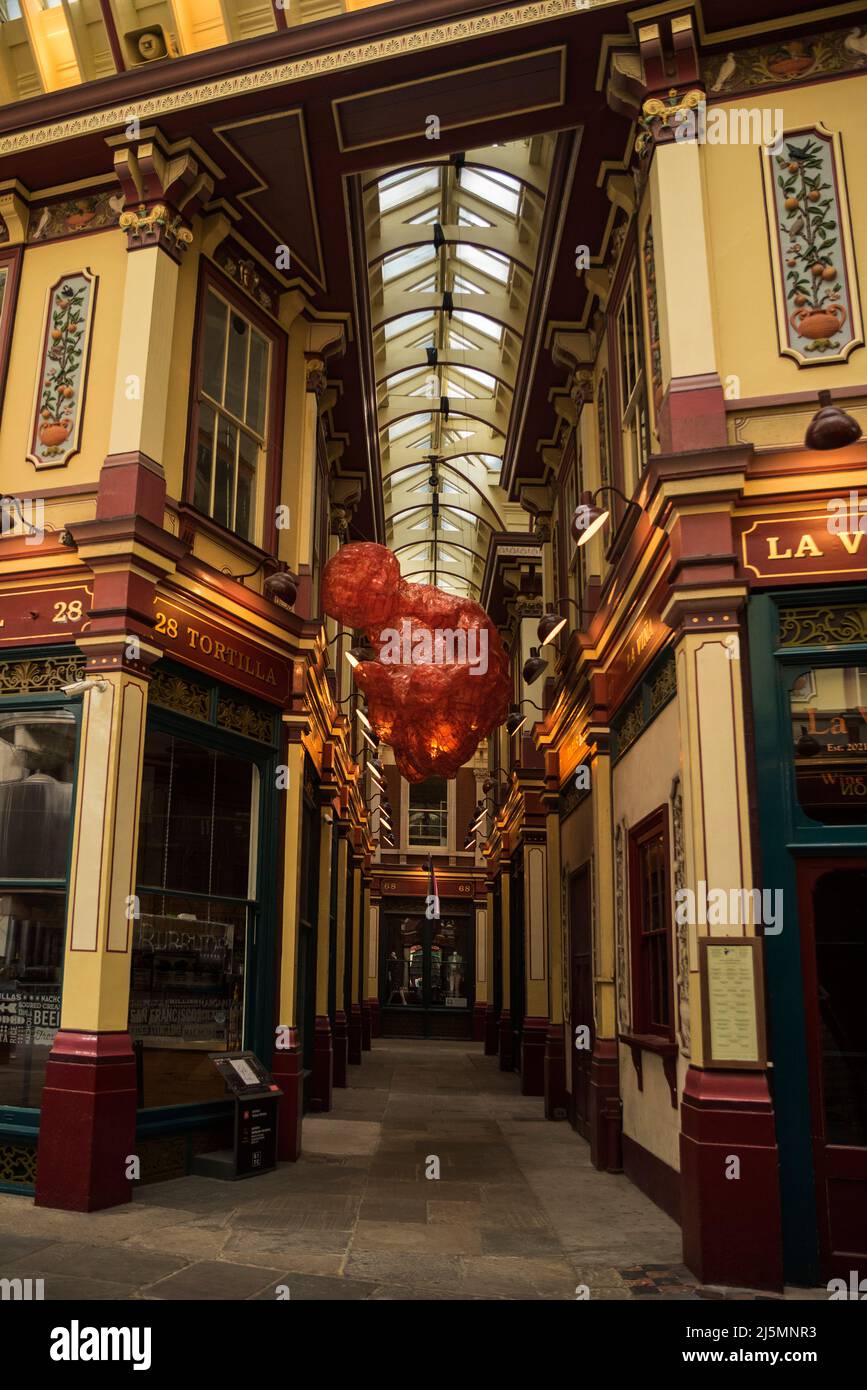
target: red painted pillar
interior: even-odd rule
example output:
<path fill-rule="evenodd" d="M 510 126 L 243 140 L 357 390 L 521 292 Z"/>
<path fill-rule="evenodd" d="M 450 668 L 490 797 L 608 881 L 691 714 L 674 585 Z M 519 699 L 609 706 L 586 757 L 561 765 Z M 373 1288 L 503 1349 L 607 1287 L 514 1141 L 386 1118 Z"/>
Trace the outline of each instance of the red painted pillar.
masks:
<path fill-rule="evenodd" d="M 332 1035 L 333 1070 L 332 1074 L 333 1086 L 339 1088 L 345 1088 L 347 1084 L 348 1042 L 348 1024 L 346 1014 L 342 1009 L 335 1012 Z"/>
<path fill-rule="evenodd" d="M 545 1089 L 545 1060 L 548 1019 L 539 1017 L 527 1017 L 524 1021 L 521 1038 L 521 1091 L 523 1095 L 534 1096 L 543 1096 Z"/>
<path fill-rule="evenodd" d="M 473 1009 L 472 1028 L 472 1040 L 478 1042 L 485 1040 L 486 1032 L 486 1022 L 488 1005 L 484 1002 L 476 1002 Z"/>
<path fill-rule="evenodd" d="M 289 1046 L 281 1048 L 275 1047 L 271 1068 L 273 1077 L 283 1093 L 278 1109 L 278 1133 L 277 1156 L 280 1161 L 297 1161 L 301 1154 L 303 1107 L 303 1062 L 297 1031 L 294 1027 L 288 1030 Z"/>
<path fill-rule="evenodd" d="M 484 1040 L 485 1044 L 485 1055 L 496 1056 L 499 1048 L 498 1037 L 498 1018 L 496 1010 L 493 1004 L 489 1004 L 486 1011 Z"/>
<path fill-rule="evenodd" d="M 328 1111 L 332 1108 L 333 1063 L 332 1038 L 330 1020 L 327 1016 L 316 1016 L 314 1031 L 314 1045 L 313 1064 L 310 1089 L 310 1110 L 320 1112 Z"/>
<path fill-rule="evenodd" d="M 544 1093 L 545 1115 L 547 1119 L 556 1120 L 567 1118 L 567 1101 L 565 1069 L 564 1024 L 549 1023 L 546 1033 L 544 1055 Z"/>
<path fill-rule="evenodd" d="M 500 1070 L 509 1071 L 514 1071 L 514 1043 L 510 1010 L 504 1009 L 500 1014 L 498 1029 L 498 1036 L 499 1064 Z"/>
<path fill-rule="evenodd" d="M 135 1154 L 137 1093 L 135 1061 L 130 1034 L 78 1032 L 63 1029 L 56 1034 L 47 1063 L 41 1113 L 35 1201 L 36 1205 L 76 1211 L 98 1210 L 131 1201 L 133 1183 L 127 1176 L 128 1158 Z"/>
<path fill-rule="evenodd" d="M 689 1066 L 681 1102 L 681 1200 L 684 1262 L 703 1283 L 726 1284 L 780 1290 L 783 1284 L 779 1162 L 772 1104 L 764 1072 L 709 1071 Z M 739 1177 L 728 1176 L 734 1171 L 733 1158 L 739 1159 Z"/>
<path fill-rule="evenodd" d="M 590 1133 L 591 1161 L 596 1169 L 613 1172 L 622 1172 L 622 1107 L 619 1090 L 619 1051 L 616 1039 L 597 1039 L 594 1042 L 590 1065 L 588 1104 Z"/>

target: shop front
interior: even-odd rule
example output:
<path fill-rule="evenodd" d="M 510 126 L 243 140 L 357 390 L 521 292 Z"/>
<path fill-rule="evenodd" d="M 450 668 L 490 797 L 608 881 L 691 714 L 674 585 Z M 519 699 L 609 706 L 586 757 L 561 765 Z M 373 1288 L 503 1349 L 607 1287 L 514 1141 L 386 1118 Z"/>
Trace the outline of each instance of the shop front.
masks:
<path fill-rule="evenodd" d="M 749 610 L 764 884 L 779 891 L 779 918 L 765 934 L 786 1266 L 792 1279 L 844 1278 L 867 1259 L 867 1019 L 862 998 L 867 966 L 867 590 L 862 586 L 824 589 L 819 603 L 815 589 L 783 590 L 753 596 Z"/>

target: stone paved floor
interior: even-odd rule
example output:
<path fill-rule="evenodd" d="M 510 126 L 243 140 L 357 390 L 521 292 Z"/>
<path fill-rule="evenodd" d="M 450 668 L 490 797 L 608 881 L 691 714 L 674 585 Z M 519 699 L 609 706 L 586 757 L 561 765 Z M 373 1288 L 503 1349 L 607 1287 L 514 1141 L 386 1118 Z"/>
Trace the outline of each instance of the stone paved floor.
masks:
<path fill-rule="evenodd" d="M 625 1178 L 593 1171 L 587 1145 L 565 1124 L 544 1121 L 539 1100 L 520 1097 L 517 1077 L 502 1074 L 477 1044 L 378 1040 L 359 1068 L 350 1068 L 350 1088 L 336 1092 L 332 1113 L 305 1118 L 303 1159 L 272 1174 L 235 1184 L 193 1177 L 139 1188 L 131 1206 L 84 1215 L 39 1209 L 23 1197 L 0 1196 L 0 1277 L 43 1277 L 46 1299 L 274 1299 L 285 1285 L 292 1300 L 573 1299 L 582 1284 L 593 1299 L 754 1297 L 742 1291 L 700 1290 L 680 1262 L 680 1229 Z M 424 1175 L 431 1155 L 440 1160 L 439 1180 Z M 794 1289 L 790 1297 L 828 1296 Z"/>

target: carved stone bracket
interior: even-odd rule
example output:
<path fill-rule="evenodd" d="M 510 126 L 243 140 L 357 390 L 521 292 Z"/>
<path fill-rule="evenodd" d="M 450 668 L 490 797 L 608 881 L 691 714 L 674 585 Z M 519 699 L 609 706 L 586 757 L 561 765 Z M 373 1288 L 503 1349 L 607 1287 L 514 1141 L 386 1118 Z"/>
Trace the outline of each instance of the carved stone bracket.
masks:
<path fill-rule="evenodd" d="M 129 251 L 156 245 L 162 247 L 177 258 L 193 240 L 190 226 L 193 216 L 214 191 L 214 176 L 219 177 L 221 172 L 197 147 L 194 155 L 192 141 L 170 144 L 156 128 L 142 131 L 135 141 L 128 141 L 125 136 L 108 137 L 107 143 L 114 148 L 114 167 L 124 195 L 126 207 L 119 220 L 120 227 L 127 234 Z"/>

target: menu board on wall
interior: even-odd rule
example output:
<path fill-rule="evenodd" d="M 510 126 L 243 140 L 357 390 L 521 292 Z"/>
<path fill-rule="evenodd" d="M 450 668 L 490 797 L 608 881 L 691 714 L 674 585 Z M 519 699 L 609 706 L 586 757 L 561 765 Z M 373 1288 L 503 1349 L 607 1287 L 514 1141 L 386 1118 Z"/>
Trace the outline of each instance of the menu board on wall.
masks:
<path fill-rule="evenodd" d="M 742 1068 L 753 1069 L 764 1066 L 767 1060 L 763 1002 L 762 943 L 760 937 L 710 938 L 699 938 L 699 952 L 703 1033 L 705 1047 L 704 1066 L 709 1067 Z"/>

